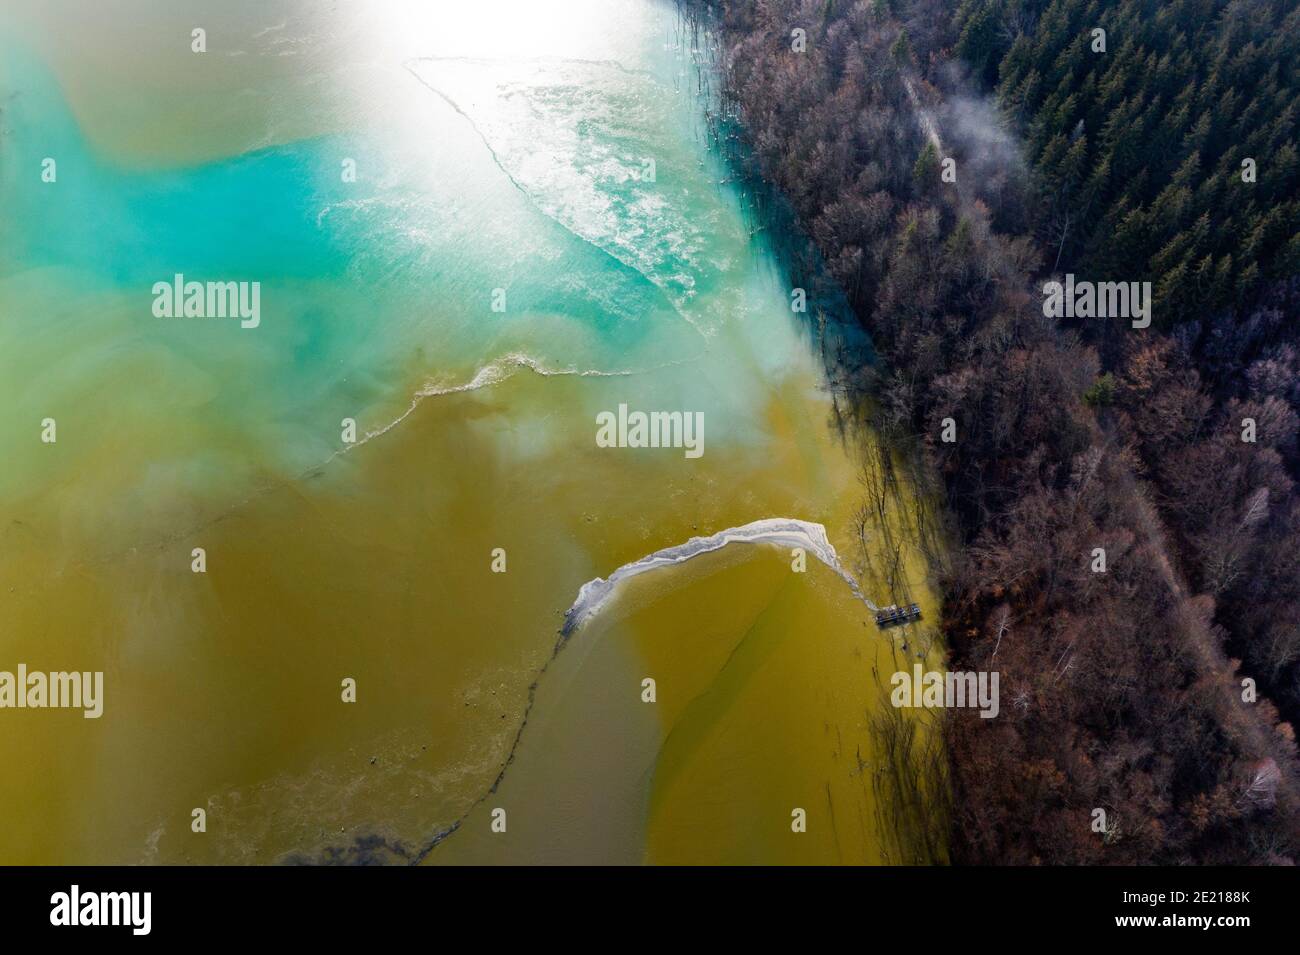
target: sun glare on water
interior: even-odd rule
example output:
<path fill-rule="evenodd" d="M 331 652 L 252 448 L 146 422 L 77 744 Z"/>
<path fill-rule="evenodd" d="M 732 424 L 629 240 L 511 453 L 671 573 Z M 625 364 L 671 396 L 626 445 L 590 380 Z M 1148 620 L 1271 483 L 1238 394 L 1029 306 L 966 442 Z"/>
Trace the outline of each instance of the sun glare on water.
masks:
<path fill-rule="evenodd" d="M 387 41 L 408 56 L 454 56 L 508 59 L 535 57 L 562 58 L 599 56 L 601 47 L 597 40 L 619 35 L 616 25 L 624 16 L 630 0 L 487 0 L 468 4 L 414 0 L 385 0 L 377 4 L 367 4 L 362 15 Z"/>

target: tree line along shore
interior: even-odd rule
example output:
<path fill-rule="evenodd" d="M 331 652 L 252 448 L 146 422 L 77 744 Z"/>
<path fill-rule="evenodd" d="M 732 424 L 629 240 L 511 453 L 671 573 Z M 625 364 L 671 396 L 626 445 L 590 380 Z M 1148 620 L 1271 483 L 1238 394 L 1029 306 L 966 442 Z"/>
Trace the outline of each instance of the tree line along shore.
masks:
<path fill-rule="evenodd" d="M 824 348 L 833 379 L 847 385 L 920 487 L 943 501 L 946 554 L 935 559 L 952 668 L 1001 672 L 999 718 L 959 709 L 945 714 L 947 796 L 940 807 L 951 861 L 982 864 L 1291 863 L 1300 851 L 1300 785 L 1293 728 L 1300 713 L 1300 326 L 1300 169 L 1295 144 L 1300 65 L 1300 10 L 1282 0 L 766 0 L 680 0 L 685 22 L 719 66 L 715 135 L 751 191 L 794 283 L 846 302 L 847 320 L 869 331 L 876 356 Z M 1068 273 L 1085 281 L 1151 283 L 1149 328 L 1125 320 L 1048 317 L 1043 285 Z"/>

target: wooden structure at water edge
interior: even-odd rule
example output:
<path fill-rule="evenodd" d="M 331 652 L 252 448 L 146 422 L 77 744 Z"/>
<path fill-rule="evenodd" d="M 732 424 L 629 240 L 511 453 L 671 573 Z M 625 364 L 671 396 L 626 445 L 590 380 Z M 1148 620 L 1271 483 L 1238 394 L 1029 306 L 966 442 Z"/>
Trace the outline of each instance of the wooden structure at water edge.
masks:
<path fill-rule="evenodd" d="M 892 605 L 877 610 L 875 616 L 877 625 L 882 628 L 917 619 L 921 617 L 921 610 L 915 602 L 904 606 Z"/>

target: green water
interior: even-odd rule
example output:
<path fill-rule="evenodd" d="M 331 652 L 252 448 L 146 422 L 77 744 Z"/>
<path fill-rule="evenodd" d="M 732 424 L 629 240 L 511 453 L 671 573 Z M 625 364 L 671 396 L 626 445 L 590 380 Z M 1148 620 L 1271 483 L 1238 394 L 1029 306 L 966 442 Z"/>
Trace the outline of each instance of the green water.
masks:
<path fill-rule="evenodd" d="M 863 759 L 880 666 L 907 653 L 865 624 L 867 611 L 824 566 L 794 575 L 779 548 L 741 547 L 639 580 L 548 667 L 562 613 L 585 581 L 687 538 L 774 516 L 820 522 L 870 594 L 918 599 L 934 617 L 919 554 L 906 550 L 903 580 L 890 580 L 854 542 L 863 443 L 844 444 L 833 428 L 817 348 L 703 132 L 695 69 L 671 5 L 649 1 L 273 4 L 56 3 L 0 6 L 0 436 L 7 453 L 0 494 L 0 666 L 106 671 L 105 717 L 50 711 L 0 711 L 0 757 L 23 770 L 0 778 L 1 862 L 275 861 L 348 849 L 358 836 L 382 836 L 391 862 L 427 850 L 435 834 L 460 824 L 427 861 L 881 861 Z M 619 407 L 703 413 L 706 452 L 596 447 L 595 415 Z M 154 317 L 152 285 L 179 273 L 195 281 L 260 282 L 261 322 Z M 487 823 L 497 781 L 520 824 L 501 834 Z M 791 834 L 788 804 L 808 805 L 810 832 Z M 661 702 L 642 703 L 641 680 L 653 669 Z M 890 520 L 905 523 L 912 499 L 901 487 Z M 207 573 L 191 573 L 192 548 L 206 550 Z M 193 28 L 207 30 L 207 52 L 190 51 Z M 342 702 L 342 679 L 357 680 L 357 703 Z M 192 809 L 207 810 L 208 831 L 191 831 Z M 355 419 L 358 442 L 342 440 L 343 419 Z M 508 571 L 493 573 L 494 549 L 507 552 Z"/>

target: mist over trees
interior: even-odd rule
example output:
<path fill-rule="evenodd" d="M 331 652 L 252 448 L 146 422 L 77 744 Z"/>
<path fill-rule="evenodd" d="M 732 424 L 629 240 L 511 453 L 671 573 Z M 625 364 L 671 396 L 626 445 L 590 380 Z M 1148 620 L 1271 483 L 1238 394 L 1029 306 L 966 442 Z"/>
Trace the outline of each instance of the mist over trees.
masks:
<path fill-rule="evenodd" d="M 956 861 L 994 863 L 1285 862 L 1300 852 L 1293 720 L 1300 715 L 1300 505 L 1296 495 L 1300 354 L 1297 344 L 1295 98 L 1300 24 L 1287 4 L 1262 0 L 1155 2 L 867 0 L 686 1 L 691 15 L 707 15 L 721 43 L 723 144 L 758 194 L 778 193 L 872 339 L 881 361 L 831 373 L 858 386 L 882 435 L 910 453 L 916 481 L 941 480 L 955 545 L 942 582 L 952 668 L 1001 671 L 1002 715 L 989 721 L 963 710 L 950 714 L 951 856 Z M 1067 269 L 1098 280 L 1154 282 L 1154 327 L 1138 331 L 1122 321 L 1063 322 L 1043 317 L 1042 281 Z M 1256 160 L 1257 182 L 1242 182 L 1242 158 Z M 1106 29 L 1106 53 L 1093 53 L 1093 28 Z M 1244 701 L 1242 679 L 1257 681 L 1259 699 Z M 806 31 L 805 51 L 792 48 L 792 29 Z"/>

